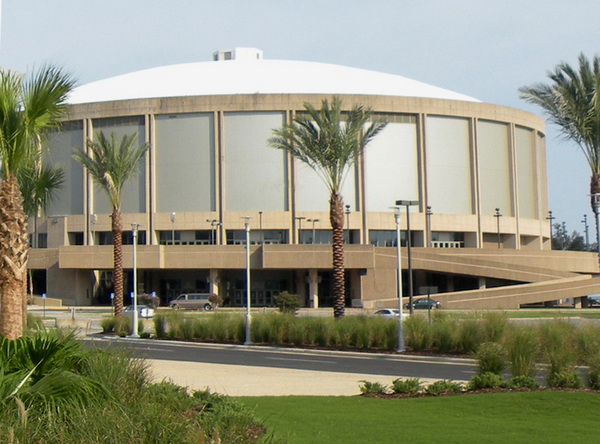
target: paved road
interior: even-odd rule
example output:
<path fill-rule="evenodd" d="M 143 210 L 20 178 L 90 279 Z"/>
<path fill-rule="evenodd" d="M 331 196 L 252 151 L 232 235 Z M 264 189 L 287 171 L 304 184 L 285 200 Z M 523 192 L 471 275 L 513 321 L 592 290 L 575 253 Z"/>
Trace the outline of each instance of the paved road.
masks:
<path fill-rule="evenodd" d="M 189 343 L 146 339 L 135 339 L 98 336 L 88 336 L 87 344 L 103 347 L 109 346 L 126 348 L 149 361 L 154 376 L 158 379 L 168 378 L 179 384 L 195 389 L 209 388 L 214 391 L 236 395 L 351 395 L 359 393 L 359 381 L 364 380 L 389 384 L 397 377 L 419 377 L 425 382 L 439 379 L 468 380 L 475 372 L 474 361 L 467 359 L 402 355 L 295 349 L 234 345 Z"/>

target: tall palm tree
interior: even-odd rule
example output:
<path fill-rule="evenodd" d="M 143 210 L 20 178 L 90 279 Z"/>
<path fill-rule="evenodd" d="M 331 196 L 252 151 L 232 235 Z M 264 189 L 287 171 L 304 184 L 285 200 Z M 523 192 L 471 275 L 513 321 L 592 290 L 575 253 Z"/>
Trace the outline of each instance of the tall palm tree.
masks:
<path fill-rule="evenodd" d="M 76 149 L 73 157 L 85 166 L 92 178 L 105 192 L 112 206 L 111 223 L 113 238 L 114 271 L 113 275 L 114 289 L 114 308 L 116 316 L 121 316 L 123 312 L 123 298 L 122 223 L 121 207 L 122 203 L 122 194 L 125 183 L 139 172 L 139 165 L 148 148 L 148 144 L 138 145 L 136 134 L 124 135 L 119 142 L 116 133 L 112 132 L 109 140 L 101 131 L 96 134 L 96 140 L 87 140 L 88 153 L 81 149 Z"/>
<path fill-rule="evenodd" d="M 64 180 L 64 170 L 60 167 L 53 167 L 43 164 L 39 161 L 34 164 L 22 170 L 17 177 L 21 191 L 24 200 L 23 205 L 25 214 L 30 218 L 33 218 L 32 247 L 37 249 L 37 224 L 40 213 L 45 214 L 49 202 L 54 196 L 55 191 L 61 186 Z M 31 269 L 28 273 L 29 281 L 30 295 L 33 295 L 33 283 Z M 24 298 L 23 322 L 26 323 L 26 301 Z"/>
<path fill-rule="evenodd" d="M 597 54 L 590 62 L 582 53 L 578 58 L 579 68 L 575 68 L 564 62 L 557 65 L 553 71 L 548 73 L 550 84 L 539 83 L 520 88 L 520 97 L 531 103 L 538 105 L 547 113 L 550 122 L 558 126 L 563 135 L 579 145 L 587 161 L 591 171 L 590 190 L 592 197 L 591 204 L 595 214 L 599 209 L 595 207 L 593 195 L 600 193 L 600 58 Z M 597 239 L 600 239 L 600 228 L 596 217 Z"/>
<path fill-rule="evenodd" d="M 333 271 L 334 317 L 339 318 L 344 316 L 345 309 L 344 250 L 344 206 L 341 188 L 348 172 L 357 161 L 370 141 L 388 124 L 382 121 L 375 121 L 367 125 L 372 115 L 372 111 L 356 105 L 347 111 L 342 111 L 342 100 L 338 97 L 333 97 L 331 103 L 324 99 L 320 110 L 307 103 L 303 104 L 307 112 L 295 118 L 292 124 L 286 124 L 282 128 L 273 130 L 274 136 L 268 140 L 272 147 L 285 150 L 312 168 L 325 183 L 330 193 L 330 220 L 333 236 L 332 249 Z"/>
<path fill-rule="evenodd" d="M 0 266 L 0 334 L 11 340 L 17 339 L 23 334 L 24 302 L 26 291 L 28 248 L 27 217 L 23 206 L 24 202 L 18 177 L 24 170 L 30 168 L 40 160 L 46 134 L 60 125 L 60 121 L 66 116 L 67 108 L 66 100 L 74 85 L 74 80 L 60 68 L 48 65 L 43 67 L 26 80 L 22 74 L 7 70 L 0 70 Z"/>

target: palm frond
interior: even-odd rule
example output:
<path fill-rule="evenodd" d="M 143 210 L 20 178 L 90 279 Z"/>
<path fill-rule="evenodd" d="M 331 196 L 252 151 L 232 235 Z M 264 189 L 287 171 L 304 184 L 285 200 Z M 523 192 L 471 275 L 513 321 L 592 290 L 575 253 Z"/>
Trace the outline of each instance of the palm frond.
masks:
<path fill-rule="evenodd" d="M 25 213 L 29 216 L 36 216 L 40 210 L 44 214 L 48 204 L 54 197 L 56 192 L 64 182 L 64 171 L 60 166 L 54 167 L 43 165 L 39 167 L 33 166 L 26 168 L 19 172 L 18 177 L 19 184 L 24 200 L 23 206 Z"/>
<path fill-rule="evenodd" d="M 579 55 L 577 69 L 564 62 L 559 63 L 554 70 L 548 73 L 550 84 L 538 83 L 519 89 L 521 98 L 542 108 L 548 116 L 549 121 L 557 126 L 565 137 L 577 143 L 580 147 L 592 171 L 592 175 L 597 178 L 600 174 L 600 57 L 596 55 L 590 62 L 583 54 Z"/>
<path fill-rule="evenodd" d="M 368 144 L 385 126 L 387 122 L 379 121 L 368 123 L 372 115 L 372 111 L 357 105 L 345 112 L 340 97 L 333 97 L 331 103 L 326 99 L 322 100 L 321 108 L 317 109 L 309 103 L 305 104 L 305 113 L 295 118 L 293 123 L 273 131 L 274 136 L 269 139 L 269 144 L 276 148 L 286 150 L 313 169 L 325 183 L 331 193 L 339 193 L 346 175 L 362 153 Z"/>
<path fill-rule="evenodd" d="M 101 130 L 97 133 L 96 140 L 87 140 L 88 153 L 81 149 L 76 149 L 73 154 L 74 158 L 84 165 L 93 179 L 106 193 L 114 209 L 121 210 L 122 192 L 125 183 L 137 173 L 139 169 L 140 162 L 148 149 L 148 144 L 138 145 L 137 134 L 125 135 L 118 141 L 116 132 L 112 132 L 108 139 Z"/>

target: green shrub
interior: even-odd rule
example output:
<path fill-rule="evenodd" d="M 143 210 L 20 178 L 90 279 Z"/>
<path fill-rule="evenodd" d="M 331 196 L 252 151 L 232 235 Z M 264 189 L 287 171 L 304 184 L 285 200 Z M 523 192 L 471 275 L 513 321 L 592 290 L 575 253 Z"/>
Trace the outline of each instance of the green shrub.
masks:
<path fill-rule="evenodd" d="M 547 383 L 549 387 L 556 388 L 562 388 L 579 389 L 583 387 L 583 383 L 581 379 L 575 372 L 570 372 L 566 371 L 564 372 L 549 372 L 547 376 Z"/>
<path fill-rule="evenodd" d="M 539 351 L 539 337 L 535 329 L 529 326 L 520 326 L 512 329 L 510 333 L 506 336 L 504 343 L 507 350 L 507 355 L 509 362 L 509 371 L 513 377 L 523 376 L 534 377 L 536 372 L 535 367 Z"/>
<path fill-rule="evenodd" d="M 491 389 L 507 387 L 507 384 L 499 374 L 491 372 L 484 372 L 486 373 L 481 373 L 474 376 L 470 379 L 467 386 L 467 390 Z"/>
<path fill-rule="evenodd" d="M 500 375 L 506 366 L 506 351 L 500 344 L 493 342 L 486 342 L 481 344 L 477 350 L 476 356 L 477 362 L 477 373 L 479 374 L 494 373 Z"/>
<path fill-rule="evenodd" d="M 412 315 L 403 323 L 405 336 L 406 345 L 414 351 L 420 351 L 428 349 L 431 347 L 432 339 L 432 328 L 424 317 L 417 315 Z"/>
<path fill-rule="evenodd" d="M 537 382 L 535 378 L 528 376 L 515 376 L 508 381 L 508 387 L 515 389 L 523 388 L 534 389 L 539 387 L 539 383 Z"/>
<path fill-rule="evenodd" d="M 295 313 L 299 308 L 303 306 L 302 298 L 298 295 L 294 294 L 285 291 L 274 297 L 274 302 L 279 311 L 283 313 Z"/>
<path fill-rule="evenodd" d="M 442 394 L 455 393 L 463 392 L 463 388 L 462 384 L 448 380 L 439 380 L 427 386 L 425 390 L 427 394 L 437 396 Z"/>
<path fill-rule="evenodd" d="M 423 388 L 422 384 L 419 378 L 410 378 L 402 379 L 398 378 L 392 381 L 392 389 L 394 393 L 401 394 L 415 394 L 421 392 Z"/>
<path fill-rule="evenodd" d="M 378 382 L 372 382 L 361 379 L 359 388 L 361 393 L 367 395 L 379 395 L 388 393 L 388 386 L 385 385 Z"/>

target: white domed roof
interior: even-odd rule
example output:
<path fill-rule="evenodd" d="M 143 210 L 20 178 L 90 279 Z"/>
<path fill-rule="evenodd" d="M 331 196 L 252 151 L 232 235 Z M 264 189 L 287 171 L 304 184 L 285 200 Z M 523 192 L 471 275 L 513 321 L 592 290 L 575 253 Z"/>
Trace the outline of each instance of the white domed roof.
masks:
<path fill-rule="evenodd" d="M 474 98 L 403 77 L 395 75 L 337 65 L 309 62 L 259 59 L 228 60 L 172 65 L 139 71 L 102 80 L 83 85 L 75 89 L 70 96 L 69 103 L 76 104 L 134 99 L 191 96 L 252 94 L 339 94 L 401 96 L 456 100 L 462 101 L 480 102 Z"/>

